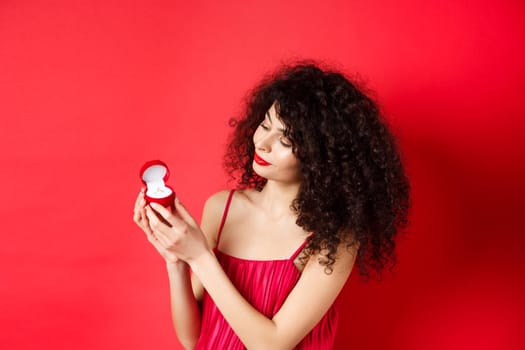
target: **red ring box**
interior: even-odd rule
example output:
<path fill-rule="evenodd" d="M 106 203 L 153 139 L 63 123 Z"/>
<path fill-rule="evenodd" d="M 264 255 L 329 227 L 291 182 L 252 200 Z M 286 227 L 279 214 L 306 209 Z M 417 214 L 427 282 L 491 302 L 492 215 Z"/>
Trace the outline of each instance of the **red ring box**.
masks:
<path fill-rule="evenodd" d="M 167 208 L 172 208 L 175 197 L 175 191 L 170 186 L 166 185 L 166 181 L 168 180 L 170 173 L 166 164 L 159 160 L 153 160 L 145 163 L 140 170 L 140 177 L 142 181 L 146 186 L 145 197 L 146 202 L 149 203 L 153 202 L 162 205 Z"/>

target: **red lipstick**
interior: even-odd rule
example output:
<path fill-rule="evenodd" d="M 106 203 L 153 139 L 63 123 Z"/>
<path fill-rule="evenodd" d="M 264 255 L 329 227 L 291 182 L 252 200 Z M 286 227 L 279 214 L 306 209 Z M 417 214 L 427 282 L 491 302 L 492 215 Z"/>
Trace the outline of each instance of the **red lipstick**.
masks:
<path fill-rule="evenodd" d="M 256 153 L 254 153 L 254 161 L 259 165 L 264 166 L 268 166 L 272 164 L 266 161 L 262 158 Z"/>

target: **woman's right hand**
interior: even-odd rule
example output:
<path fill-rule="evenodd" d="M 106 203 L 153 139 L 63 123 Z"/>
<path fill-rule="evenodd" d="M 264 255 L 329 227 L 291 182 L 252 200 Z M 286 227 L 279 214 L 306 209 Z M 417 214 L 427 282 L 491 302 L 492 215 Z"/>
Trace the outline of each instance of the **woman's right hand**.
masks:
<path fill-rule="evenodd" d="M 165 259 L 167 264 L 184 263 L 173 253 L 168 251 L 162 247 L 158 239 L 153 232 L 150 227 L 148 218 L 146 214 L 146 201 L 144 197 L 145 189 L 142 189 L 137 197 L 134 208 L 134 214 L 133 219 L 136 224 L 144 231 L 149 242 L 154 246 L 161 256 Z"/>

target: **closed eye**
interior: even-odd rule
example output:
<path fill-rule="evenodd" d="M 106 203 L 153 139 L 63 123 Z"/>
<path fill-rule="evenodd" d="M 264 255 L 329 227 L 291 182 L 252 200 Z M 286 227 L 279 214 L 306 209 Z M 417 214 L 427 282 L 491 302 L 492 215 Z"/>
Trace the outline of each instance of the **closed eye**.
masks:
<path fill-rule="evenodd" d="M 280 140 L 279 138 L 281 144 L 285 147 L 290 148 L 288 147 L 292 147 L 292 144 L 287 140 L 281 137 Z"/>
<path fill-rule="evenodd" d="M 260 125 L 264 130 L 269 131 L 270 129 L 271 128 L 263 123 L 260 124 Z"/>

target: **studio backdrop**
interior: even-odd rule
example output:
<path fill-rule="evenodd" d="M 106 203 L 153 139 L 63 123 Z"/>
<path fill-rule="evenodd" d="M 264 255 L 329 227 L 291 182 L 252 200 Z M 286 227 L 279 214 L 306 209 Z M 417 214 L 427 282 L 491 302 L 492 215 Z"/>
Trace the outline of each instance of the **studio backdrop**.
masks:
<path fill-rule="evenodd" d="M 412 187 L 411 225 L 398 239 L 398 263 L 392 272 L 386 271 L 382 280 L 361 281 L 355 269 L 339 300 L 341 322 L 336 349 L 406 350 L 523 349 L 525 208 L 525 152 L 523 110 L 525 6 L 521 0 L 451 1 L 376 0 L 324 1 L 217 1 L 143 0 L 73 1 L 2 0 L 0 8 L 0 349 L 181 349 L 171 324 L 167 275 L 163 261 L 132 221 L 133 204 L 140 188 L 139 169 L 148 160 L 161 159 L 171 167 L 170 184 L 198 221 L 206 198 L 216 191 L 233 187 L 221 166 L 231 118 L 238 115 L 247 92 L 266 74 L 283 62 L 312 58 L 340 70 L 368 86 L 398 139 Z"/>

